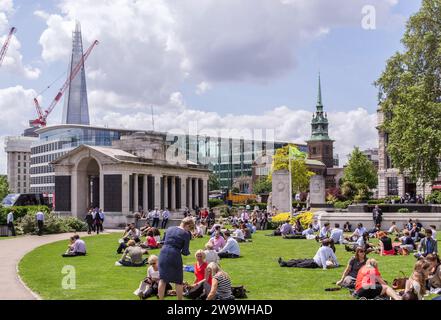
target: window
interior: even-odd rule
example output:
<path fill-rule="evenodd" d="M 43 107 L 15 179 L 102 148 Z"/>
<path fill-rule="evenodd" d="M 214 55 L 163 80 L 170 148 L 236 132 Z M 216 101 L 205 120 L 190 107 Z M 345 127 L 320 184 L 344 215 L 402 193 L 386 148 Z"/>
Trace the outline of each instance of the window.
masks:
<path fill-rule="evenodd" d="M 21 160 L 21 157 L 19 153 L 18 156 L 18 160 Z"/>
<path fill-rule="evenodd" d="M 396 177 L 388 177 L 387 179 L 388 195 L 393 196 L 398 196 L 398 178 Z"/>
<path fill-rule="evenodd" d="M 313 155 L 317 154 L 317 150 L 316 147 L 313 147 L 312 149 L 312 153 Z"/>

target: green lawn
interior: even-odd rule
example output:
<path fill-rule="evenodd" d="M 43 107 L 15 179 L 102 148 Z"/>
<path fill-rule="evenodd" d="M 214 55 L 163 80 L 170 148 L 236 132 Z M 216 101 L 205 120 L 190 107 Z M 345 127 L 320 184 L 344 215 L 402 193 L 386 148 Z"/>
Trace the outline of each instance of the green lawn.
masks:
<path fill-rule="evenodd" d="M 121 257 L 115 253 L 121 234 L 112 234 L 85 238 L 88 249 L 87 257 L 64 258 L 60 256 L 66 249 L 67 241 L 58 242 L 39 247 L 25 256 L 19 264 L 19 271 L 22 278 L 31 289 L 46 299 L 138 299 L 133 293 L 146 273 L 146 268 L 115 267 L 113 263 Z M 307 299 L 314 300 L 331 299 L 335 300 L 352 299 L 347 290 L 325 293 L 324 288 L 335 287 L 334 283 L 340 278 L 345 266 L 333 270 L 282 268 L 277 263 L 278 256 L 285 259 L 296 258 L 312 258 L 320 244 L 313 240 L 285 240 L 280 237 L 265 237 L 271 231 L 262 231 L 253 236 L 253 243 L 241 243 L 241 259 L 223 259 L 221 265 L 230 275 L 234 285 L 244 285 L 249 292 L 249 299 Z M 394 278 L 400 275 L 399 271 L 403 271 L 409 276 L 416 260 L 411 256 L 392 256 L 383 257 L 372 254 L 379 262 L 379 269 L 385 280 L 391 283 Z M 77 279 L 75 290 L 64 290 L 61 286 L 63 275 L 61 271 L 64 265 L 71 265 L 75 267 Z M 205 245 L 208 237 L 191 241 L 191 255 L 184 258 L 184 264 L 194 264 L 194 252 Z M 340 263 L 345 265 L 351 255 L 341 246 L 337 246 L 337 256 Z M 185 273 L 185 280 L 191 282 L 195 279 L 191 273 Z M 159 254 L 159 250 L 151 250 L 151 254 Z"/>

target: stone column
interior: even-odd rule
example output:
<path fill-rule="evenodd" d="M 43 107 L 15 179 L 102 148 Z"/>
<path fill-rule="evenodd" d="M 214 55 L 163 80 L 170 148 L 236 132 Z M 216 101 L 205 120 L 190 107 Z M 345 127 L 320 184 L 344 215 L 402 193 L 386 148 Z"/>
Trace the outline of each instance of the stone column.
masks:
<path fill-rule="evenodd" d="M 204 208 L 208 208 L 208 179 L 204 178 L 203 181 L 203 199 L 202 203 Z"/>
<path fill-rule="evenodd" d="M 170 194 L 171 200 L 171 205 L 170 209 L 171 211 L 175 211 L 176 209 L 176 181 L 175 176 L 172 176 L 171 179 L 171 196 Z"/>
<path fill-rule="evenodd" d="M 405 195 L 405 178 L 402 174 L 398 175 L 398 194 L 400 197 L 404 197 Z"/>
<path fill-rule="evenodd" d="M 143 175 L 143 208 L 144 212 L 148 212 L 148 175 Z"/>
<path fill-rule="evenodd" d="M 154 207 L 159 209 L 161 206 L 161 187 L 160 183 L 161 175 L 159 174 L 155 174 L 153 175 L 154 179 Z"/>
<path fill-rule="evenodd" d="M 195 197 L 195 206 L 199 207 L 200 209 L 199 193 L 199 180 L 197 177 L 195 180 L 195 191 L 194 189 Z"/>
<path fill-rule="evenodd" d="M 168 176 L 163 176 L 163 184 L 164 200 L 164 209 L 169 207 L 168 204 Z"/>
<path fill-rule="evenodd" d="M 188 201 L 188 207 L 191 211 L 193 208 L 193 203 L 192 198 L 193 188 L 192 183 L 193 179 L 192 178 L 188 178 L 188 196 L 189 194 Z"/>
<path fill-rule="evenodd" d="M 130 202 L 129 201 L 129 184 L 130 182 L 129 173 L 123 173 L 122 176 L 122 195 L 121 193 L 122 201 L 121 199 L 122 207 L 122 214 L 124 215 L 128 215 L 129 213 L 129 206 Z"/>
<path fill-rule="evenodd" d="M 181 190 L 181 209 L 184 209 L 187 205 L 187 177 L 183 176 L 180 176 Z"/>
<path fill-rule="evenodd" d="M 99 177 L 99 205 L 104 211 L 104 173 L 101 169 Z"/>
<path fill-rule="evenodd" d="M 139 203 L 139 193 L 138 178 L 138 174 L 133 174 L 134 185 L 133 190 L 133 194 L 133 212 L 137 212 L 138 211 Z"/>

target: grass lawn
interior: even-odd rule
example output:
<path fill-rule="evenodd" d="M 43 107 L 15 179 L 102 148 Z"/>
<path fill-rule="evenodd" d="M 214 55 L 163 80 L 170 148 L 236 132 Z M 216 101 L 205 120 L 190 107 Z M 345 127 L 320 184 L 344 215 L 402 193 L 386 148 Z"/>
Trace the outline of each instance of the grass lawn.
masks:
<path fill-rule="evenodd" d="M 111 234 L 85 238 L 89 255 L 84 257 L 68 258 L 61 257 L 67 246 L 67 240 L 46 245 L 38 248 L 26 255 L 19 264 L 19 274 L 30 288 L 45 299 L 138 299 L 133 293 L 146 273 L 146 268 L 117 267 L 113 264 L 120 258 L 116 251 L 121 234 Z M 233 285 L 244 285 L 249 292 L 249 299 L 299 299 L 318 300 L 329 299 L 336 300 L 353 299 L 345 289 L 334 292 L 325 292 L 324 288 L 335 287 L 335 283 L 340 277 L 351 254 L 345 251 L 343 246 L 337 246 L 337 257 L 342 266 L 333 270 L 312 269 L 280 268 L 277 262 L 278 256 L 285 259 L 298 258 L 312 258 L 320 245 L 314 240 L 286 240 L 279 237 L 265 237 L 271 231 L 259 231 L 253 238 L 253 242 L 240 244 L 242 257 L 238 259 L 223 259 L 221 265 L 231 276 Z M 411 274 L 416 259 L 412 256 L 382 256 L 371 254 L 379 263 L 379 269 L 384 279 L 390 283 L 403 271 L 407 275 Z M 61 284 L 64 275 L 60 272 L 65 265 L 73 265 L 76 271 L 76 290 L 63 290 Z M 194 254 L 196 250 L 202 248 L 209 238 L 205 238 L 191 241 L 191 255 L 184 258 L 184 264 L 194 264 Z M 185 281 L 193 282 L 194 278 L 193 274 L 184 272 Z M 159 254 L 159 250 L 150 250 L 151 254 Z"/>

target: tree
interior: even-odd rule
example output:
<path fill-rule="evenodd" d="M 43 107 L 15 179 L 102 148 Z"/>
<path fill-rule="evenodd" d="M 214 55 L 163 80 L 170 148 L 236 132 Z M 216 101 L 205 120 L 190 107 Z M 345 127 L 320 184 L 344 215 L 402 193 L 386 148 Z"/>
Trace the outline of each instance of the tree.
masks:
<path fill-rule="evenodd" d="M 292 188 L 293 192 L 306 192 L 309 188 L 310 177 L 315 174 L 309 170 L 304 159 L 292 159 L 291 162 Z M 289 160 L 288 155 L 289 149 L 289 145 L 282 148 L 277 149 L 273 159 L 271 171 L 269 174 L 269 181 L 271 181 L 272 175 L 273 172 L 279 170 L 289 170 Z M 297 148 L 295 145 L 291 145 L 292 148 Z"/>
<path fill-rule="evenodd" d="M 405 49 L 403 53 L 397 53 L 388 60 L 385 70 L 376 82 L 379 92 L 380 108 L 384 115 L 384 122 L 380 127 L 388 136 L 387 150 L 394 166 L 407 175 L 415 182 L 420 181 L 424 186 L 437 178 L 440 172 L 439 161 L 441 154 L 441 16 L 441 0 L 423 0 L 421 10 L 409 19 L 402 42 Z"/>
<path fill-rule="evenodd" d="M 270 180 L 266 178 L 260 178 L 260 179 L 256 181 L 253 185 L 253 193 L 257 195 L 260 194 L 266 194 L 272 191 L 272 185 Z"/>
<path fill-rule="evenodd" d="M 3 175 L 0 175 L 0 201 L 4 199 L 10 192 L 9 191 L 9 187 L 7 179 L 7 176 Z"/>
<path fill-rule="evenodd" d="M 220 188 L 220 183 L 218 178 L 216 174 L 212 173 L 209 175 L 208 186 L 208 187 L 210 191 L 215 190 L 219 190 Z"/>
<path fill-rule="evenodd" d="M 348 162 L 347 166 L 344 170 L 344 180 L 356 185 L 361 184 L 365 185 L 370 188 L 375 188 L 378 182 L 377 173 L 375 167 L 371 161 L 360 151 L 357 146 L 353 151 Z"/>

